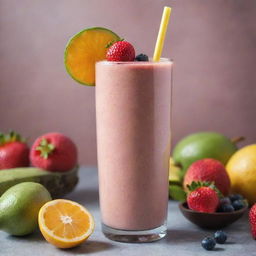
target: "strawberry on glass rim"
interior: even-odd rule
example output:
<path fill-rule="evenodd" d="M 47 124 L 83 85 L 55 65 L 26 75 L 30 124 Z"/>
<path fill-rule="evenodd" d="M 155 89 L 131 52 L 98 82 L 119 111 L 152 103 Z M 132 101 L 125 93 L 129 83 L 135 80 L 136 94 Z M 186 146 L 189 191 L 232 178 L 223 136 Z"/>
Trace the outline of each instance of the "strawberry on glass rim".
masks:
<path fill-rule="evenodd" d="M 131 43 L 127 42 L 127 41 L 122 40 L 115 42 L 112 44 L 110 46 L 107 52 L 106 57 L 107 61 L 134 61 L 135 57 L 135 50 Z"/>
<path fill-rule="evenodd" d="M 148 56 L 144 54 L 140 54 L 135 57 L 135 50 L 132 44 L 122 39 L 114 32 L 106 28 L 100 27 L 94 27 L 90 28 L 87 28 L 74 35 L 68 42 L 65 49 L 64 56 L 64 62 L 66 70 L 71 77 L 79 83 L 84 85 L 91 86 L 95 86 L 95 63 L 103 60 L 119 62 L 124 61 L 149 61 Z"/>

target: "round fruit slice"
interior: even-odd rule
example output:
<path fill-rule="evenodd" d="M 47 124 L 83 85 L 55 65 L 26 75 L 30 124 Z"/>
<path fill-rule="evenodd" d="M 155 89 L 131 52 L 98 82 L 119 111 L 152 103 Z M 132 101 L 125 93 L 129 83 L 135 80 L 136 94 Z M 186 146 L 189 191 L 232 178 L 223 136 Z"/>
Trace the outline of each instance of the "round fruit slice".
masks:
<path fill-rule="evenodd" d="M 94 229 L 94 220 L 92 216 L 86 208 L 75 202 L 68 200 L 62 199 L 58 199 L 49 202 L 43 205 L 39 212 L 38 219 L 39 227 L 41 232 L 46 240 L 50 243 L 54 245 L 59 248 L 71 248 L 76 246 L 87 240 L 92 233 Z"/>
<path fill-rule="evenodd" d="M 82 84 L 90 86 L 95 86 L 95 62 L 106 59 L 106 53 L 108 49 L 107 45 L 113 42 L 120 40 L 120 37 L 113 32 L 105 28 L 99 27 L 94 27 L 83 30 L 71 38 L 66 46 L 64 58 L 65 66 L 67 71 L 73 79 Z"/>

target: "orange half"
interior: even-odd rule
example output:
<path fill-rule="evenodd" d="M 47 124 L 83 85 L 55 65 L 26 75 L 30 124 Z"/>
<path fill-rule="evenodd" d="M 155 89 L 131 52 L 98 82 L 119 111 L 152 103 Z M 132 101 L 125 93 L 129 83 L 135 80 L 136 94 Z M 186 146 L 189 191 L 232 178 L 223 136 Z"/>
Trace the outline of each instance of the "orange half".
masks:
<path fill-rule="evenodd" d="M 47 204 L 43 205 L 39 212 L 38 221 L 40 230 L 46 240 L 50 243 L 54 245 L 59 248 L 71 248 L 76 246 L 87 240 L 89 236 L 93 233 L 94 227 L 94 220 L 92 216 L 86 208 L 75 202 L 68 200 L 62 199 L 58 199 L 45 203 Z"/>
<path fill-rule="evenodd" d="M 73 79 L 82 84 L 90 86 L 95 86 L 95 63 L 102 60 L 106 59 L 106 54 L 108 49 L 107 46 L 109 43 L 114 42 L 120 40 L 119 36 L 110 30 L 100 27 L 94 27 L 85 29 L 78 33 L 70 39 L 66 47 L 64 55 L 64 61 L 66 69 L 69 74 Z"/>

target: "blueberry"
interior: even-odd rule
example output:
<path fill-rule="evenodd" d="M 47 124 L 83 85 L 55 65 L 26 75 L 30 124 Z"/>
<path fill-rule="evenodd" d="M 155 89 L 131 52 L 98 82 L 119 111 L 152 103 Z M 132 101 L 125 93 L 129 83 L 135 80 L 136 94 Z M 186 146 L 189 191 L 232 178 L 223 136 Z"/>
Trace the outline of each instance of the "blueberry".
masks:
<path fill-rule="evenodd" d="M 230 204 L 223 204 L 219 206 L 218 211 L 219 212 L 233 212 L 234 211 L 234 207 Z"/>
<path fill-rule="evenodd" d="M 216 231 L 214 234 L 214 238 L 216 242 L 216 243 L 220 244 L 224 244 L 226 242 L 227 238 L 227 234 L 223 231 L 219 230 L 221 231 Z"/>
<path fill-rule="evenodd" d="M 239 210 L 243 208 L 245 205 L 244 201 L 242 200 L 236 200 L 232 202 L 232 205 L 235 210 Z"/>
<path fill-rule="evenodd" d="M 135 59 L 137 61 L 149 61 L 149 59 L 147 55 L 145 54 L 140 54 L 136 56 Z"/>
<path fill-rule="evenodd" d="M 209 250 L 213 250 L 216 244 L 215 240 L 213 238 L 209 237 L 205 237 L 202 241 L 201 244 L 204 249 Z"/>
<path fill-rule="evenodd" d="M 231 201 L 229 197 L 224 197 L 220 199 L 220 203 L 221 205 L 224 204 L 231 204 Z"/>
<path fill-rule="evenodd" d="M 231 201 L 232 202 L 236 200 L 240 200 L 244 199 L 242 195 L 238 194 L 232 194 L 234 195 L 230 195 L 229 197 Z"/>

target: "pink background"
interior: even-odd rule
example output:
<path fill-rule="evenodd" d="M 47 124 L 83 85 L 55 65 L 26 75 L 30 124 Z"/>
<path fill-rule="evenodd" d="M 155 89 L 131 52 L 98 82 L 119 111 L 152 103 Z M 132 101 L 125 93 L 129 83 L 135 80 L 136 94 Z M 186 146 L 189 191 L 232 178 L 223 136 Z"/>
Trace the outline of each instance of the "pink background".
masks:
<path fill-rule="evenodd" d="M 108 27 L 135 45 L 137 53 L 143 52 L 152 55 L 163 6 L 168 5 L 174 7 L 163 55 L 174 59 L 173 135 L 174 143 L 188 133 L 205 130 L 212 130 L 222 132 L 229 136 L 246 135 L 248 144 L 256 141 L 256 0 L 239 1 L 231 0 L 181 0 L 171 1 L 149 0 L 10 0 L 0 0 L 0 130 L 5 131 L 14 129 L 29 137 L 30 144 L 38 135 L 52 131 L 59 131 L 71 136 L 78 145 L 80 153 L 80 163 L 94 165 L 96 160 L 95 111 L 95 88 L 84 87 L 76 83 L 66 74 L 63 64 L 63 51 L 69 37 L 86 27 L 97 26 Z"/>

